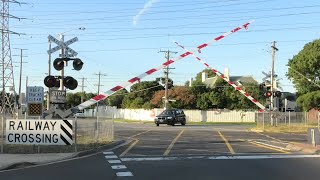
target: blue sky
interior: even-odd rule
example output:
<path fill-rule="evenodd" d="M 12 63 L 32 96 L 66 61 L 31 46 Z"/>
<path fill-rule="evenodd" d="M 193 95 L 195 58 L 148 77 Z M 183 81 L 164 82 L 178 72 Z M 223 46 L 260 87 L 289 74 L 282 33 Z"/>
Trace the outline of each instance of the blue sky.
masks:
<path fill-rule="evenodd" d="M 66 67 L 65 74 L 75 77 L 81 86 L 80 78 L 85 77 L 85 91 L 97 93 L 98 74 L 100 72 L 106 75 L 101 78 L 101 91 L 105 91 L 165 62 L 164 54 L 157 51 L 164 50 L 178 51 L 177 55 L 183 52 L 172 41 L 177 41 L 190 49 L 210 40 L 219 35 L 251 20 L 255 20 L 247 31 L 241 31 L 226 38 L 203 50 L 199 57 L 215 68 L 222 72 L 228 67 L 231 75 L 251 75 L 261 83 L 263 76 L 262 71 L 268 72 L 271 68 L 271 41 L 277 41 L 276 45 L 279 50 L 276 54 L 275 72 L 281 79 L 281 83 L 284 91 L 294 91 L 293 84 L 285 77 L 287 61 L 300 51 L 306 43 L 319 38 L 320 34 L 320 2 L 315 0 L 306 0 L 302 1 L 290 0 L 181 0 L 174 1 L 168 0 L 112 0 L 70 1 L 58 0 L 52 1 L 26 0 L 27 5 L 20 5 L 10 4 L 10 13 L 15 16 L 25 18 L 19 21 L 14 19 L 10 19 L 10 27 L 12 31 L 26 34 L 20 36 L 10 35 L 12 55 L 19 55 L 19 50 L 13 48 L 26 48 L 24 61 L 28 62 L 23 65 L 23 76 L 22 81 L 24 86 L 27 75 L 29 79 L 28 86 L 44 86 L 43 80 L 48 70 L 48 35 L 56 36 L 60 33 L 64 33 L 66 41 L 77 36 L 79 41 L 69 46 L 80 54 L 77 55 L 86 63 L 81 71 L 74 71 L 71 66 Z M 205 68 L 191 56 L 171 65 L 175 68 L 170 75 L 176 85 L 181 85 Z M 19 64 L 13 64 L 17 66 L 14 70 L 16 89 L 18 90 Z M 153 80 L 157 77 L 163 76 L 163 71 L 160 71 L 143 80 Z M 20 61 L 18 56 L 12 56 L 14 62 Z M 58 76 L 59 72 L 52 69 L 52 74 Z M 53 53 L 52 58 L 58 58 L 58 53 Z M 82 90 L 78 87 L 74 92 Z M 85 30 L 78 29 L 83 26 Z"/>

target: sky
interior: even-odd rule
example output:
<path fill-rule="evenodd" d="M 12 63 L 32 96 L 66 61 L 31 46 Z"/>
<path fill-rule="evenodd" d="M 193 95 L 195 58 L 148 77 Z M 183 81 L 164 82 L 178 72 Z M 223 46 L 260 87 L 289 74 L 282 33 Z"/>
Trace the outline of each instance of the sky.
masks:
<path fill-rule="evenodd" d="M 254 20 L 247 30 L 242 30 L 223 39 L 204 49 L 196 54 L 212 67 L 223 73 L 225 68 L 229 68 L 230 76 L 248 75 L 252 76 L 260 83 L 265 76 L 261 72 L 269 72 L 271 68 L 271 44 L 274 40 L 278 49 L 275 56 L 275 70 L 284 91 L 295 92 L 294 86 L 286 77 L 288 60 L 298 53 L 305 44 L 319 38 L 320 34 L 320 2 L 316 0 L 199 0 L 107 0 L 93 0 L 89 1 L 79 0 L 57 0 L 53 1 L 45 0 L 25 0 L 23 5 L 10 4 L 10 14 L 24 19 L 10 19 L 10 30 L 22 34 L 19 36 L 14 34 L 10 35 L 11 52 L 14 65 L 15 86 L 17 92 L 19 81 L 19 61 L 19 48 L 28 49 L 23 51 L 23 61 L 22 92 L 25 92 L 26 77 L 28 77 L 28 86 L 44 86 L 43 81 L 48 72 L 48 34 L 59 38 L 59 34 L 63 34 L 66 41 L 76 36 L 80 40 L 68 46 L 78 53 L 78 57 L 85 63 L 81 71 L 72 70 L 72 65 L 65 67 L 65 75 L 71 76 L 78 80 L 79 85 L 77 89 L 69 92 L 76 92 L 81 91 L 81 78 L 85 78 L 84 83 L 84 90 L 88 92 L 97 93 L 98 73 L 102 73 L 100 91 L 104 92 L 152 68 L 157 67 L 166 61 L 164 53 L 160 52 L 168 50 L 176 52 L 171 54 L 172 59 L 185 51 L 176 46 L 172 41 L 177 41 L 188 49 L 192 49 L 244 23 Z M 204 65 L 190 56 L 172 64 L 169 77 L 173 80 L 175 85 L 182 85 L 191 78 L 204 69 Z M 155 80 L 155 78 L 164 76 L 163 69 L 142 80 Z M 58 58 L 59 52 L 52 53 L 52 59 Z M 52 68 L 52 76 L 60 73 Z"/>

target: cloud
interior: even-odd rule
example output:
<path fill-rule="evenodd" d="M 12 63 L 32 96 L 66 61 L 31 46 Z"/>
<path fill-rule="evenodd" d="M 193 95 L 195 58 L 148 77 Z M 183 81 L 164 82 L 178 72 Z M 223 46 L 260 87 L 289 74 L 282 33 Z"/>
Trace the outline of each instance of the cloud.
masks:
<path fill-rule="evenodd" d="M 153 5 L 154 4 L 160 1 L 161 0 L 151 0 L 146 3 L 145 4 L 143 8 L 143 9 L 140 10 L 138 14 L 133 17 L 133 24 L 136 25 L 142 15 L 152 7 Z"/>

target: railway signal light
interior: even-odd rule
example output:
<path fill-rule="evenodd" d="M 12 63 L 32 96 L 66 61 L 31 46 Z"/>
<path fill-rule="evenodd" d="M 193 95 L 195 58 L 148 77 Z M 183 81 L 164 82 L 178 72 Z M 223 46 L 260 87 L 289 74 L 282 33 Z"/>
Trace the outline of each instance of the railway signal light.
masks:
<path fill-rule="evenodd" d="M 281 97 L 282 93 L 280 91 L 276 91 L 275 93 L 274 91 L 274 96 L 277 97 Z"/>
<path fill-rule="evenodd" d="M 59 71 L 63 69 L 64 67 L 64 61 L 67 59 L 65 58 L 56 58 L 53 63 L 54 68 Z"/>
<path fill-rule="evenodd" d="M 64 76 L 63 82 L 64 86 L 69 89 L 72 90 L 76 89 L 78 85 L 78 84 L 77 80 L 70 76 L 66 76 L 65 78 Z"/>
<path fill-rule="evenodd" d="M 46 78 L 45 76 L 44 82 L 45 86 L 50 88 L 55 87 L 60 84 L 59 83 L 59 81 L 55 78 L 57 77 L 51 76 L 47 76 Z"/>
<path fill-rule="evenodd" d="M 271 97 L 273 95 L 271 91 L 266 91 L 265 94 L 266 97 Z"/>
<path fill-rule="evenodd" d="M 84 63 L 78 58 L 75 58 L 73 61 L 73 65 L 74 69 L 78 71 L 81 70 Z"/>

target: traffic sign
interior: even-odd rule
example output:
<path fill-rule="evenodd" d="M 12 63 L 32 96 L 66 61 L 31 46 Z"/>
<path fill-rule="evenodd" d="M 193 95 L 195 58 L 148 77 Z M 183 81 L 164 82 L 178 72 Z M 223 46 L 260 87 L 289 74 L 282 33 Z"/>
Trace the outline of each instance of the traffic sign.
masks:
<path fill-rule="evenodd" d="M 30 120 L 8 119 L 6 122 L 6 144 L 14 144 L 37 145 L 69 145 L 73 144 L 73 120 L 33 120 L 35 119 Z"/>
<path fill-rule="evenodd" d="M 27 87 L 27 103 L 43 103 L 44 99 L 44 88 L 40 86 L 35 86 L 33 87 Z"/>
<path fill-rule="evenodd" d="M 65 48 L 67 53 L 68 52 L 74 57 L 75 55 L 76 57 L 78 53 L 69 47 L 68 46 L 73 43 L 78 41 L 78 39 L 79 38 L 75 37 L 65 42 L 63 42 L 50 35 L 49 34 L 48 39 L 51 41 L 57 44 L 59 46 L 54 47 L 47 51 L 48 55 L 49 54 L 53 53 L 63 48 Z"/>
<path fill-rule="evenodd" d="M 66 101 L 66 91 L 56 90 L 51 90 L 50 93 L 50 102 L 53 104 L 64 104 Z"/>
<path fill-rule="evenodd" d="M 28 114 L 29 118 L 31 116 L 41 116 L 42 114 L 42 103 L 28 103 Z"/>

